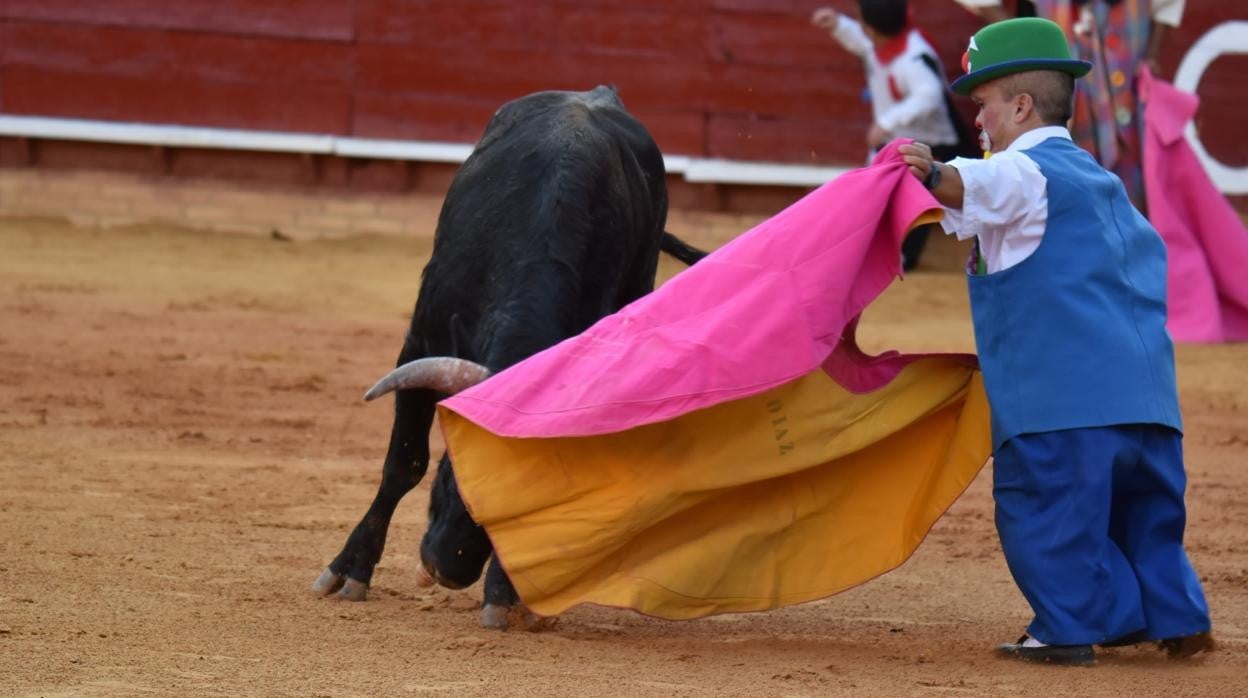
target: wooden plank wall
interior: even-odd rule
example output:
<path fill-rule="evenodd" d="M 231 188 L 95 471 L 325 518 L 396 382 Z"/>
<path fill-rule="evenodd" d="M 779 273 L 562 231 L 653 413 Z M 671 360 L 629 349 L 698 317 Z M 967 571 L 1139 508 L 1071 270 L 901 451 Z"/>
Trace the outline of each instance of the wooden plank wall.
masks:
<path fill-rule="evenodd" d="M 611 82 L 668 153 L 770 161 L 854 164 L 863 157 L 862 135 L 869 121 L 860 64 L 807 22 L 816 2 L 787 0 L 217 0 L 0 0 L 0 113 L 411 139 L 474 142 L 493 111 L 504 101 L 540 89 L 582 89 Z M 1248 56 L 1215 61 L 1201 84 L 1200 128 L 1209 151 L 1228 165 L 1248 163 L 1248 141 L 1234 137 L 1248 98 L 1238 77 L 1248 70 Z M 915 0 L 916 15 L 953 68 L 978 21 L 950 0 Z M 1212 25 L 1243 12 L 1238 0 L 1189 1 L 1186 19 L 1164 59 L 1164 71 L 1171 76 L 1187 47 Z M 849 11 L 854 2 L 834 0 L 832 6 Z"/>

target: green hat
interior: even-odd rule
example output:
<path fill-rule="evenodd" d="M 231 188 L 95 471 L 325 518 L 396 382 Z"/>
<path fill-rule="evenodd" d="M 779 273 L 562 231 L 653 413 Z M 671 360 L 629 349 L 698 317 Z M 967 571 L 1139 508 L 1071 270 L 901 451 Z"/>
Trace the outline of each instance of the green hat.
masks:
<path fill-rule="evenodd" d="M 1092 66 L 1091 62 L 1072 59 L 1067 39 L 1059 25 L 1047 19 L 1028 17 L 1007 20 L 986 26 L 974 35 L 962 60 L 962 66 L 966 73 L 952 83 L 952 89 L 958 94 L 967 95 L 980 84 L 1010 74 L 1034 70 L 1055 70 L 1069 73 L 1077 78 L 1087 74 Z"/>

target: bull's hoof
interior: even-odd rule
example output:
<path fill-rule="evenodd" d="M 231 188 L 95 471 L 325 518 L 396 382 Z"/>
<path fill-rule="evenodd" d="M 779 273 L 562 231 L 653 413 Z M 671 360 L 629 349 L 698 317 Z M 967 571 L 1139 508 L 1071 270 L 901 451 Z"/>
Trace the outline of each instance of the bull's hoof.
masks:
<path fill-rule="evenodd" d="M 558 620 L 554 617 L 543 617 L 535 614 L 522 604 L 511 607 L 487 604 L 483 609 L 481 615 L 481 624 L 482 628 L 505 631 L 512 627 L 531 632 L 540 632 L 552 629 Z"/>
<path fill-rule="evenodd" d="M 328 596 L 337 592 L 337 596 L 341 599 L 351 601 L 363 601 L 367 598 L 368 584 L 359 582 L 344 575 L 340 575 L 333 572 L 327 567 L 318 577 L 311 586 L 311 590 L 314 595 L 322 597 Z"/>
<path fill-rule="evenodd" d="M 427 588 L 432 586 L 435 584 L 435 580 L 425 568 L 422 564 L 421 566 L 417 568 L 417 576 L 416 583 L 419 588 Z"/>
<path fill-rule="evenodd" d="M 485 605 L 482 610 L 481 615 L 481 627 L 494 630 L 506 631 L 509 625 L 508 616 L 510 610 L 508 607 L 496 605 Z"/>
<path fill-rule="evenodd" d="M 343 600 L 357 602 L 366 600 L 368 592 L 369 585 L 365 583 L 357 581 L 348 577 L 345 581 L 342 588 L 338 593 L 338 597 Z"/>
<path fill-rule="evenodd" d="M 311 586 L 311 590 L 314 595 L 323 597 L 338 591 L 343 585 L 345 577 L 332 572 L 330 568 L 326 567 Z"/>

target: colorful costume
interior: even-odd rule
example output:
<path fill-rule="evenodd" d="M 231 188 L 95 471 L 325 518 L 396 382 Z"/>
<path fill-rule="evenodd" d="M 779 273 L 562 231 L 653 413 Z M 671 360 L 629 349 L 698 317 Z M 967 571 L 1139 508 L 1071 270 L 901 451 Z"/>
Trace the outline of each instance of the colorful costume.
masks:
<path fill-rule="evenodd" d="M 987 273 L 968 275 L 977 346 L 993 416 L 994 484 L 998 529 L 1010 571 L 1036 614 L 1027 634 L 1044 644 L 1081 647 L 1086 654 L 1065 656 L 1080 663 L 1093 660 L 1090 646 L 1140 633 L 1155 640 L 1208 632 L 1211 623 L 1200 583 L 1183 549 L 1185 474 L 1172 342 L 1166 330 L 1166 249 L 1159 235 L 1129 201 L 1122 183 L 1072 142 L 1063 126 L 1044 126 L 1019 133 L 1004 151 L 987 160 L 953 160 L 963 185 L 962 205 L 947 217 L 946 229 L 962 228 L 978 237 L 990 256 Z M 967 53 L 968 74 L 955 82 L 954 90 L 965 93 L 992 80 L 1027 70 L 1062 70 L 1077 76 L 1089 70 L 1086 62 L 1070 60 L 1059 29 L 1044 19 L 1019 19 L 992 25 L 976 34 Z M 1002 174 L 1007 168 L 1040 176 L 1040 183 Z"/>
<path fill-rule="evenodd" d="M 1127 200 L 1119 183 L 1069 140 L 1054 137 L 1022 152 L 1035 161 L 1047 180 L 1049 220 L 1040 246 L 1023 262 L 995 274 L 969 277 L 976 336 L 993 415 L 997 522 L 1010 569 L 1037 614 L 1028 634 L 1050 644 L 1097 644 L 1146 628 L 1158 639 L 1208 630 L 1208 617 L 1200 586 L 1182 547 L 1184 474 L 1172 345 L 1165 329 L 1165 252 L 1162 240 Z"/>
<path fill-rule="evenodd" d="M 1121 177 L 1132 202 L 1145 211 L 1145 196 L 1140 149 L 1142 133 L 1142 111 L 1135 86 L 1138 68 L 1145 58 L 1154 22 L 1177 26 L 1183 7 L 1181 1 L 1120 0 L 1113 2 L 1102 0 L 1035 0 L 1036 15 L 1056 22 L 1070 39 L 1074 57 L 1090 61 L 1094 66 L 1091 73 L 1078 83 L 1072 134 L 1078 144 L 1093 154 L 1101 165 Z"/>

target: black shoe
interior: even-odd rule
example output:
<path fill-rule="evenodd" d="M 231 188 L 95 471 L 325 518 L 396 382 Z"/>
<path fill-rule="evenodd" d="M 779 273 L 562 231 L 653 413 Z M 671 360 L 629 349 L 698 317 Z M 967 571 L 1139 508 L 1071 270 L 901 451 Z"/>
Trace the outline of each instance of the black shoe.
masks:
<path fill-rule="evenodd" d="M 1205 631 L 1200 633 L 1161 640 L 1159 645 L 1167 654 L 1170 659 L 1185 659 L 1202 652 L 1212 651 L 1216 645 L 1210 631 Z"/>
<path fill-rule="evenodd" d="M 1094 664 L 1095 660 L 1094 650 L 1091 645 L 1048 645 L 1037 647 L 1030 647 L 1023 645 L 1028 638 L 1025 634 L 1015 643 L 1008 643 L 997 646 L 997 653 L 1002 657 L 1037 663 L 1044 663 L 1067 666 L 1086 666 Z"/>

